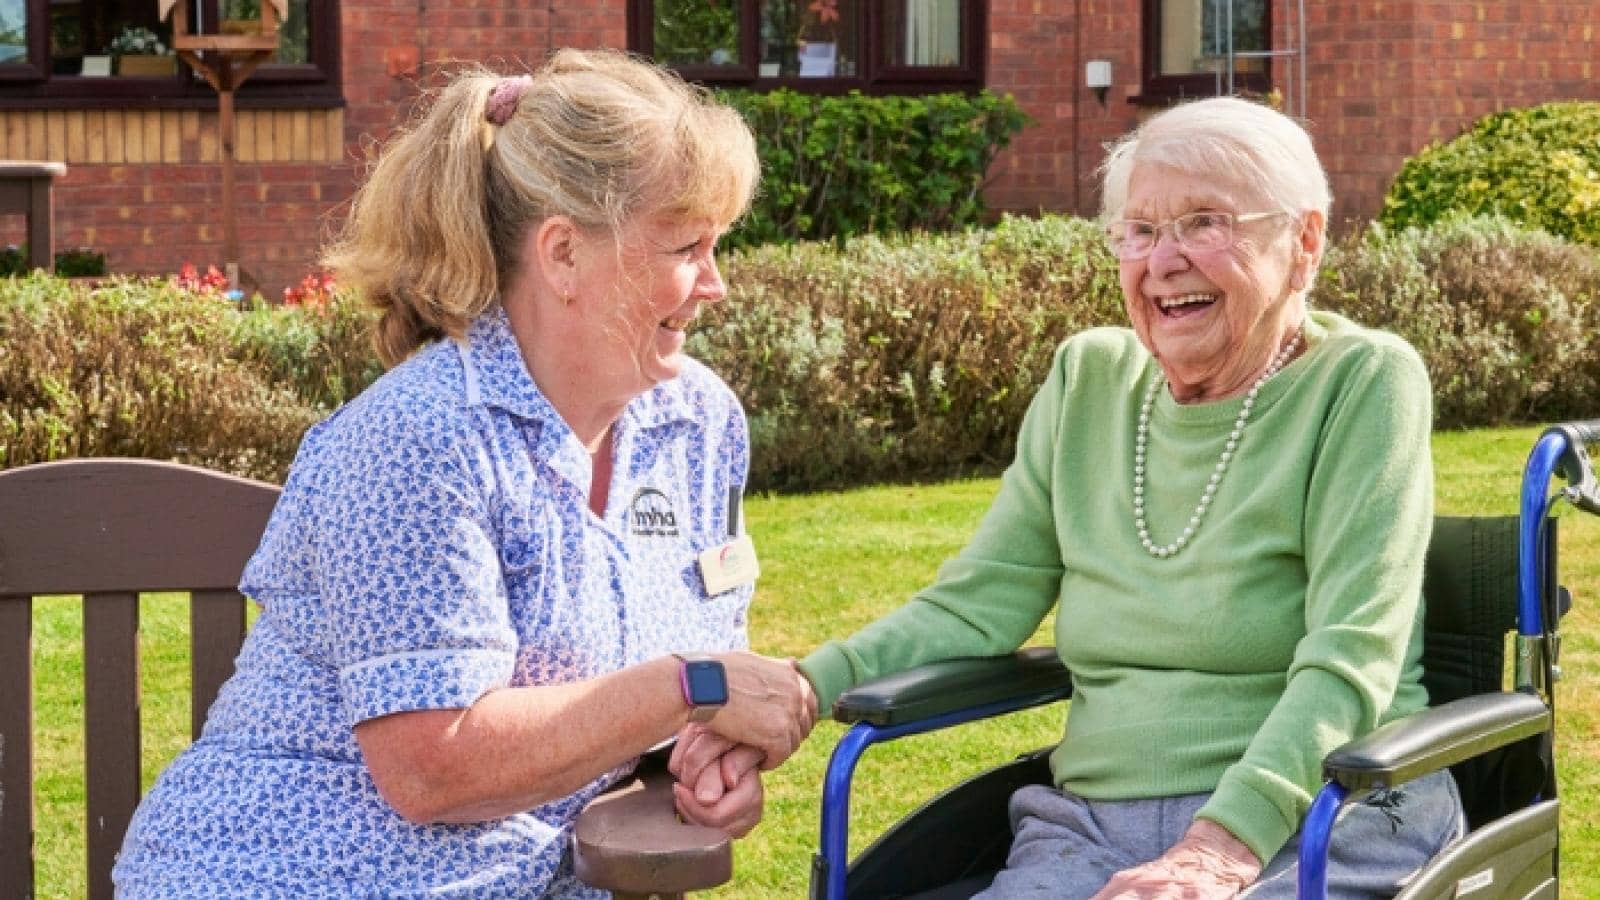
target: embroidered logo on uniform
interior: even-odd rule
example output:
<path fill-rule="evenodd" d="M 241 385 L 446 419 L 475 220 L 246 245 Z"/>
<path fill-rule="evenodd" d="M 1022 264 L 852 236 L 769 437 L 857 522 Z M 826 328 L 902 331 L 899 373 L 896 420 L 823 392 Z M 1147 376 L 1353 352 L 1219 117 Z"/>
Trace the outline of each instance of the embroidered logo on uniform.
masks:
<path fill-rule="evenodd" d="M 666 495 L 657 489 L 645 487 L 638 490 L 631 502 L 628 517 L 631 530 L 635 535 L 674 537 L 679 535 L 678 525 L 670 501 Z"/>

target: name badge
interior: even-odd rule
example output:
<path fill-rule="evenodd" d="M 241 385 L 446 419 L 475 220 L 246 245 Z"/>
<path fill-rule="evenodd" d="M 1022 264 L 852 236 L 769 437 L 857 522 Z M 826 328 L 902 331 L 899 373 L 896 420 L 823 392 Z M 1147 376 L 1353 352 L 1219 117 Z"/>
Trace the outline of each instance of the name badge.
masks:
<path fill-rule="evenodd" d="M 740 586 L 753 583 L 759 575 L 759 566 L 752 541 L 748 535 L 741 535 L 719 546 L 704 550 L 698 557 L 699 568 L 708 594 L 715 595 Z"/>

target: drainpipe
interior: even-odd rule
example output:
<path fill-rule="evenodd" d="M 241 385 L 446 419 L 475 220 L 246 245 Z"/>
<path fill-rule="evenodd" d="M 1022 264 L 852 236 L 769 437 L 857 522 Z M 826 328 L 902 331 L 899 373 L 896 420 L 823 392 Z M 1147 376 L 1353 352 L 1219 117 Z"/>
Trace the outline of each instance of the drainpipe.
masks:
<path fill-rule="evenodd" d="M 1084 29 L 1083 0 L 1074 0 L 1074 55 L 1072 63 L 1068 70 L 1072 86 L 1071 172 L 1072 178 L 1072 215 L 1077 216 L 1081 214 L 1081 164 L 1080 160 L 1081 100 L 1082 88 L 1078 83 L 1078 73 L 1083 67 L 1083 33 Z"/>

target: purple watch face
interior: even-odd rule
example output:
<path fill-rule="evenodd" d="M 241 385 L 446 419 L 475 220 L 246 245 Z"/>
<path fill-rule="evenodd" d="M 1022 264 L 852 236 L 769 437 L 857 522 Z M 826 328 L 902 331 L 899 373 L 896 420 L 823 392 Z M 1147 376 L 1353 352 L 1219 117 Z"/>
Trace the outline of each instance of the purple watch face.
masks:
<path fill-rule="evenodd" d="M 728 696 L 725 672 L 720 662 L 712 661 L 692 661 L 684 663 L 683 671 L 689 702 L 695 705 L 721 705 L 727 702 Z"/>

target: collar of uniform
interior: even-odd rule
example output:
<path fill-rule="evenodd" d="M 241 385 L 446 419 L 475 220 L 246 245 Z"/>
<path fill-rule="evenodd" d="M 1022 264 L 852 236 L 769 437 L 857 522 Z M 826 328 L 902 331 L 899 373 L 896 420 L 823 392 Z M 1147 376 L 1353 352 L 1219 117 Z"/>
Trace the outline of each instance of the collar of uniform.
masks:
<path fill-rule="evenodd" d="M 529 374 L 503 308 L 497 304 L 473 321 L 460 347 L 466 375 L 467 404 L 496 407 L 534 422 L 538 435 L 534 452 L 574 483 L 586 488 L 592 472 L 587 452 Z M 696 423 L 686 378 L 680 377 L 658 385 L 628 404 L 623 413 L 630 429 L 646 430 L 681 422 Z"/>
<path fill-rule="evenodd" d="M 533 458 L 543 461 L 569 482 L 587 493 L 592 471 L 588 454 L 575 434 L 540 390 L 528 371 L 503 309 L 497 304 L 472 322 L 459 346 L 465 372 L 467 403 L 500 409 L 526 421 L 530 427 L 526 432 Z"/>
<path fill-rule="evenodd" d="M 559 416 L 529 374 L 503 308 L 496 305 L 475 320 L 468 328 L 463 356 L 468 368 L 468 403 L 494 406 L 527 418 L 561 421 Z M 687 378 L 678 377 L 657 385 L 628 404 L 623 413 L 630 425 L 639 428 L 652 428 L 683 421 L 696 422 Z"/>
<path fill-rule="evenodd" d="M 630 428 L 644 430 L 670 425 L 678 422 L 697 423 L 698 419 L 693 413 L 693 406 L 688 395 L 690 390 L 688 379 L 681 375 L 668 381 L 658 384 L 627 405 L 622 416 Z M 686 362 L 686 366 L 695 364 Z"/>
<path fill-rule="evenodd" d="M 496 305 L 472 322 L 461 345 L 466 374 L 467 403 L 499 408 L 525 418 L 541 420 L 559 419 L 559 415 L 539 389 L 527 370 L 503 309 Z"/>

